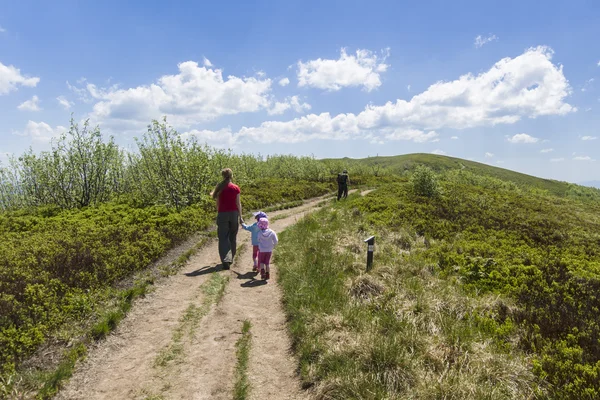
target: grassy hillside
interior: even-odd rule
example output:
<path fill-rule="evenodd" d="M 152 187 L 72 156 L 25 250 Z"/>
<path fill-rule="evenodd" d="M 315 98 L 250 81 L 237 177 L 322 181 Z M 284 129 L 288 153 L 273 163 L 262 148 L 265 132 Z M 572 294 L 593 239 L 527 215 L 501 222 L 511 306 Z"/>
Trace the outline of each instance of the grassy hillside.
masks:
<path fill-rule="evenodd" d="M 426 165 L 435 171 L 440 172 L 455 169 L 461 169 L 478 174 L 513 182 L 524 187 L 541 189 L 558 196 L 565 196 L 571 191 L 575 185 L 565 182 L 539 178 L 505 169 L 492 166 L 485 164 L 447 156 L 443 156 L 431 154 L 418 153 L 403 155 L 382 157 L 382 156 L 359 159 L 344 158 L 336 160 L 348 166 L 349 169 L 356 168 L 360 168 L 361 170 L 384 171 L 395 174 L 401 174 L 412 169 L 417 165 Z M 329 162 L 334 160 L 324 160 Z"/>
<path fill-rule="evenodd" d="M 387 159 L 391 168 L 400 160 L 428 160 L 438 166 L 439 175 L 420 174 L 425 183 L 407 176 L 404 182 L 393 183 L 362 198 L 357 195 L 324 210 L 281 235 L 281 243 L 275 261 L 282 266 L 281 279 L 296 352 L 299 357 L 304 385 L 314 387 L 320 398 L 505 399 L 600 399 L 600 295 L 600 202 L 594 190 L 583 202 L 568 195 L 576 186 L 561 189 L 561 184 L 446 157 L 414 155 Z M 362 240 L 373 233 L 377 238 L 374 270 L 365 272 L 365 246 Z M 455 161 L 465 165 L 464 169 L 449 169 Z M 506 180 L 494 179 L 493 174 L 504 176 Z"/>

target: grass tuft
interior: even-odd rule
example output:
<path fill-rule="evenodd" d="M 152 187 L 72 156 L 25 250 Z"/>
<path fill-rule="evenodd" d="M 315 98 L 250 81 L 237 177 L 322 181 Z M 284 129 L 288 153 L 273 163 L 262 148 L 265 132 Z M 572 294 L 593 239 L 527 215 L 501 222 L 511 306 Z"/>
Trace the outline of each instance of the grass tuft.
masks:
<path fill-rule="evenodd" d="M 247 374 L 251 344 L 251 332 L 250 334 L 251 324 L 249 320 L 244 320 L 242 328 L 242 335 L 236 343 L 236 351 L 237 361 L 235 373 L 234 400 L 245 400 L 248 398 L 250 390 L 250 383 Z"/>

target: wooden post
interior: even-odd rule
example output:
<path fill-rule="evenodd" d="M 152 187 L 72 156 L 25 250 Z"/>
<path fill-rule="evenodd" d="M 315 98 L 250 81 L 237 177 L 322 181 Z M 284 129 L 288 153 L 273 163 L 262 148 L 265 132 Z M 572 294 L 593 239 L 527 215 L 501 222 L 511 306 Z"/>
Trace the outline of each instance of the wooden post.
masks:
<path fill-rule="evenodd" d="M 368 244 L 367 253 L 367 265 L 366 270 L 368 271 L 372 268 L 373 260 L 374 244 L 375 240 L 375 236 L 372 236 L 367 239 L 363 241 Z"/>

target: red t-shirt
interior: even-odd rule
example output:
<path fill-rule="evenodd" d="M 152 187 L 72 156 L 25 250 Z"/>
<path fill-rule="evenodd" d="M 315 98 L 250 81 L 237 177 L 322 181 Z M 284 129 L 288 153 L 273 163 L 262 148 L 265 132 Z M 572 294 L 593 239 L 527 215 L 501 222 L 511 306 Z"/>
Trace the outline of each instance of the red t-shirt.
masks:
<path fill-rule="evenodd" d="M 237 196 L 241 192 L 239 187 L 233 183 L 229 182 L 225 188 L 220 192 L 218 199 L 218 212 L 238 211 L 236 200 Z"/>

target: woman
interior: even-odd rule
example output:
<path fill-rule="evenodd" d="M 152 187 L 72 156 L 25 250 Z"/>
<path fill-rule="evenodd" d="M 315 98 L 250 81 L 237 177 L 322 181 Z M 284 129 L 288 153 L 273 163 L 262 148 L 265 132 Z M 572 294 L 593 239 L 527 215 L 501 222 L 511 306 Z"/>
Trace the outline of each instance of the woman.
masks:
<path fill-rule="evenodd" d="M 221 170 L 223 181 L 217 185 L 211 195 L 217 202 L 218 215 L 217 216 L 217 231 L 219 243 L 219 254 L 224 269 L 229 269 L 236 252 L 236 240 L 239 224 L 243 223 L 241 202 L 240 199 L 240 188 L 236 185 L 232 183 L 232 170 L 228 168 Z"/>

